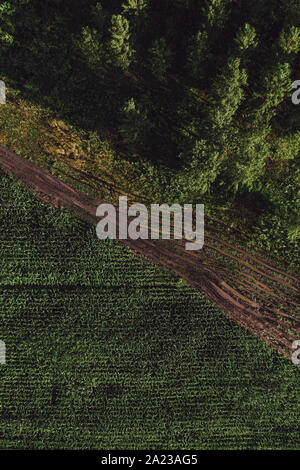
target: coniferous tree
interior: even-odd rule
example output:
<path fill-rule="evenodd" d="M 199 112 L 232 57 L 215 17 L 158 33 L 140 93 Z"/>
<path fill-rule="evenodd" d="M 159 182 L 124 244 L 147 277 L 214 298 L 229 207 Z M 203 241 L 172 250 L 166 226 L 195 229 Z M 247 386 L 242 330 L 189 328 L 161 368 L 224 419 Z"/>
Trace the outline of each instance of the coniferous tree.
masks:
<path fill-rule="evenodd" d="M 187 67 L 191 74 L 194 80 L 196 80 L 203 76 L 203 72 L 202 67 L 204 65 L 209 53 L 208 36 L 206 31 L 198 31 L 192 38 L 189 45 L 187 53 Z"/>
<path fill-rule="evenodd" d="M 257 47 L 258 43 L 256 37 L 256 33 L 255 28 L 246 23 L 242 28 L 240 28 L 234 40 L 239 51 L 242 52 L 250 48 L 254 48 Z"/>
<path fill-rule="evenodd" d="M 148 7 L 149 9 L 148 0 L 128 0 L 122 4 L 122 15 L 127 18 L 130 24 L 131 40 L 134 45 L 134 49 L 142 51 L 143 45 L 141 40 L 141 36 L 147 27 Z"/>
<path fill-rule="evenodd" d="M 135 16 L 139 16 L 140 14 L 145 13 L 146 10 L 148 6 L 148 1 L 146 0 L 127 0 L 127 2 L 123 4 L 122 5 L 123 14 L 127 14 Z"/>
<path fill-rule="evenodd" d="M 82 53 L 87 63 L 92 70 L 99 71 L 103 71 L 105 66 L 105 53 L 103 43 L 101 39 L 102 34 L 97 30 L 88 26 L 82 28 L 81 36 L 78 42 L 78 46 Z"/>
<path fill-rule="evenodd" d="M 14 1 L 5 1 L 0 3 L 0 43 L 2 48 L 6 48 L 13 44 L 14 38 L 14 34 L 13 36 L 15 30 L 14 19 L 13 17 L 16 10 L 16 6 Z"/>
<path fill-rule="evenodd" d="M 148 122 L 147 117 L 145 110 L 141 110 L 137 105 L 134 99 L 130 98 L 125 104 L 122 111 L 121 123 L 119 129 L 123 141 L 127 147 L 131 151 L 136 151 L 140 149 L 143 145 L 146 133 L 150 126 Z"/>
<path fill-rule="evenodd" d="M 230 7 L 233 0 L 205 0 L 205 6 L 202 8 L 203 16 L 208 27 L 221 29 L 224 25 L 228 18 L 230 13 Z"/>
<path fill-rule="evenodd" d="M 231 173 L 230 177 L 235 192 L 245 187 L 249 190 L 261 190 L 262 178 L 264 171 L 266 159 L 271 155 L 271 147 L 268 141 L 269 128 L 261 128 L 247 131 L 240 140 L 240 141 L 236 155 L 232 154 L 232 159 L 234 167 Z"/>
<path fill-rule="evenodd" d="M 122 69 L 128 69 L 133 59 L 134 53 L 130 43 L 130 39 L 129 22 L 124 16 L 120 15 L 113 15 L 111 21 L 111 40 L 109 44 L 109 49 L 111 53 L 111 59 L 113 64 Z"/>
<path fill-rule="evenodd" d="M 263 83 L 261 88 L 262 92 L 260 96 L 263 103 L 256 111 L 255 121 L 259 126 L 263 123 L 268 124 L 273 116 L 276 114 L 276 110 L 290 92 L 291 88 L 291 69 L 289 63 L 279 63 L 271 67 L 271 68 L 265 75 L 263 79 Z"/>
<path fill-rule="evenodd" d="M 279 45 L 284 52 L 284 53 L 289 54 L 293 53 L 296 54 L 299 52 L 300 48 L 300 29 L 299 27 L 291 26 L 290 28 L 284 29 L 282 31 L 279 38 Z"/>
<path fill-rule="evenodd" d="M 167 46 L 165 38 L 160 38 L 159 40 L 155 40 L 153 46 L 149 49 L 150 57 L 150 65 L 152 73 L 158 80 L 163 81 L 167 79 L 167 73 L 171 66 L 172 53 L 169 47 Z"/>
<path fill-rule="evenodd" d="M 195 141 L 191 151 L 184 155 L 184 166 L 171 182 L 171 191 L 180 199 L 185 200 L 189 198 L 189 197 L 196 198 L 206 193 L 210 190 L 212 185 L 218 176 L 222 163 L 219 152 L 214 144 L 204 139 Z"/>
<path fill-rule="evenodd" d="M 234 115 L 238 109 L 244 98 L 244 92 L 243 88 L 247 83 L 247 74 L 245 69 L 241 68 L 241 62 L 240 58 L 230 57 L 222 73 L 217 78 L 213 86 L 214 96 L 214 105 L 210 107 L 209 113 L 212 125 L 214 129 L 222 130 L 230 125 Z"/>

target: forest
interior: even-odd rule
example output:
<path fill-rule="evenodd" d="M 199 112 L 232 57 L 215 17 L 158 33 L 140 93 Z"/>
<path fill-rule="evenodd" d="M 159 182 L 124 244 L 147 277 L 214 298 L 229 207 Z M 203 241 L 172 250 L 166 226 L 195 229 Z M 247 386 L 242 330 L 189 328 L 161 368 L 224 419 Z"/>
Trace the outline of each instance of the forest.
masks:
<path fill-rule="evenodd" d="M 246 0 L 114 0 L 93 1 L 66 0 L 9 0 L 0 4 L 0 63 L 3 77 L 31 100 L 50 108 L 76 126 L 106 138 L 114 152 L 147 172 L 147 178 L 152 179 L 156 200 L 175 202 L 201 202 L 210 207 L 224 207 L 240 211 L 246 217 L 250 212 L 255 225 L 267 224 L 269 233 L 282 233 L 291 242 L 296 242 L 300 234 L 299 216 L 300 212 L 300 108 L 292 102 L 292 83 L 300 77 L 300 10 L 297 0 L 277 0 L 250 2 Z"/>

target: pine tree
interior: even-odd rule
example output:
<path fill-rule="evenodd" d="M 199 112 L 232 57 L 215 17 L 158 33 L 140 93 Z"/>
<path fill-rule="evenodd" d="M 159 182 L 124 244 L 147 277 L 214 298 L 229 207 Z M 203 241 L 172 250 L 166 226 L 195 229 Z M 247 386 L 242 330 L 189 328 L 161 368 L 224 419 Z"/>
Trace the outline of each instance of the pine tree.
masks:
<path fill-rule="evenodd" d="M 215 181 L 219 173 L 222 161 L 221 162 L 220 154 L 216 147 L 205 139 L 201 139 L 194 142 L 192 149 L 184 157 L 185 164 L 183 168 L 172 180 L 170 185 L 170 189 L 176 198 L 184 200 L 189 200 L 195 198 L 208 192 Z"/>
<path fill-rule="evenodd" d="M 149 125 L 147 118 L 146 112 L 140 110 L 133 98 L 130 98 L 125 104 L 122 111 L 122 116 L 119 131 L 126 146 L 132 151 L 137 151 L 143 144 L 144 139 Z"/>
<path fill-rule="evenodd" d="M 202 10 L 207 26 L 211 28 L 215 28 L 222 29 L 224 25 L 227 20 L 230 13 L 230 5 L 232 2 L 232 0 L 206 0 L 205 5 Z"/>
<path fill-rule="evenodd" d="M 129 24 L 128 20 L 121 15 L 113 15 L 111 22 L 112 23 L 111 30 L 111 40 L 109 45 L 109 49 L 112 55 L 111 59 L 113 64 L 122 69 L 128 69 L 133 59 L 134 52 L 130 44 L 130 39 Z"/>
<path fill-rule="evenodd" d="M 128 19 L 130 23 L 130 28 L 132 39 L 136 49 L 142 50 L 142 46 L 140 38 L 140 34 L 144 32 L 147 28 L 148 0 L 127 0 L 127 2 L 122 5 L 122 13 L 124 17 Z"/>
<path fill-rule="evenodd" d="M 232 161 L 234 164 L 231 174 L 231 179 L 233 182 L 233 186 L 236 191 L 245 187 L 249 190 L 258 190 L 262 189 L 261 183 L 264 172 L 266 159 L 271 155 L 271 146 L 267 139 L 270 129 L 266 127 L 266 128 L 250 130 L 240 136 L 239 143 L 236 155 L 232 154 Z"/>
<path fill-rule="evenodd" d="M 247 75 L 246 70 L 241 68 L 241 62 L 240 58 L 230 57 L 223 71 L 218 77 L 213 86 L 214 98 L 215 103 L 210 110 L 209 114 L 213 128 L 220 130 L 230 125 L 234 115 L 238 109 L 244 98 L 244 92 L 243 88 L 247 83 Z"/>
<path fill-rule="evenodd" d="M 293 53 L 296 54 L 299 52 L 300 48 L 300 29 L 299 27 L 291 26 L 291 27 L 287 29 L 283 29 L 280 35 L 279 40 L 279 44 L 280 48 L 285 52 L 283 53 L 289 54 Z"/>
<path fill-rule="evenodd" d="M 187 67 L 191 74 L 194 80 L 197 80 L 198 78 L 203 76 L 202 66 L 207 58 L 208 54 L 208 36 L 206 31 L 199 31 L 193 36 L 187 51 Z"/>
<path fill-rule="evenodd" d="M 91 11 L 94 24 L 98 32 L 102 35 L 104 31 L 104 22 L 107 15 L 100 2 L 99 2 L 94 6 L 92 7 Z"/>
<path fill-rule="evenodd" d="M 14 35 L 13 37 L 14 29 L 14 23 L 12 19 L 15 12 L 15 8 L 12 2 L 5 1 L 0 3 L 0 43 L 3 48 L 6 48 L 13 44 L 14 40 Z"/>
<path fill-rule="evenodd" d="M 256 33 L 255 28 L 246 23 L 243 28 L 240 28 L 235 38 L 235 42 L 237 47 L 240 52 L 244 51 L 250 48 L 256 48 L 258 44 L 256 38 Z"/>
<path fill-rule="evenodd" d="M 102 41 L 101 40 L 101 34 L 97 29 L 87 26 L 82 29 L 81 36 L 80 40 L 78 42 L 78 46 L 80 50 L 91 70 L 98 72 L 103 72 L 105 68 L 105 53 Z"/>
<path fill-rule="evenodd" d="M 280 63 L 271 67 L 271 69 L 264 76 L 261 90 L 263 91 L 258 95 L 264 103 L 256 109 L 255 123 L 259 125 L 263 123 L 267 125 L 271 119 L 276 114 L 276 110 L 283 101 L 287 95 L 291 93 L 291 71 L 289 63 Z"/>
<path fill-rule="evenodd" d="M 168 47 L 164 38 L 160 38 L 159 40 L 155 40 L 153 46 L 149 51 L 150 57 L 150 65 L 152 73 L 158 80 L 163 81 L 167 78 L 167 72 L 171 66 L 172 53 L 169 47 Z"/>
<path fill-rule="evenodd" d="M 148 1 L 146 0 L 127 0 L 127 3 L 122 4 L 122 8 L 123 14 L 125 14 L 137 16 L 142 15 L 140 14 L 145 13 L 148 6 Z"/>

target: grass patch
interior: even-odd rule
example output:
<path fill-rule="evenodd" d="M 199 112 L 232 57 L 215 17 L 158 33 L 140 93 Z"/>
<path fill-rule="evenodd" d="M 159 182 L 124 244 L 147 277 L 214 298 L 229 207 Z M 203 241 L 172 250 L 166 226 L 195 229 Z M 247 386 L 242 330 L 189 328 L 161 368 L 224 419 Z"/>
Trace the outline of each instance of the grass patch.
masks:
<path fill-rule="evenodd" d="M 149 198 L 154 201 L 161 190 L 159 179 L 159 170 L 141 160 L 131 161 L 127 156 L 115 151 L 113 142 L 114 138 L 106 130 L 86 131 L 64 120 L 48 108 L 38 104 L 23 97 L 22 93 L 11 84 L 7 89 L 7 104 L 0 107 L 0 144 L 12 150 L 49 171 L 53 174 L 60 177 L 84 192 L 88 192 L 85 187 L 61 175 L 59 169 L 64 168 L 65 164 L 70 164 L 75 168 L 82 170 L 91 175 L 99 177 L 107 182 L 115 185 L 126 192 L 132 192 L 143 197 Z M 104 185 L 99 184 L 98 197 Z M 105 196 L 109 199 L 109 193 Z"/>

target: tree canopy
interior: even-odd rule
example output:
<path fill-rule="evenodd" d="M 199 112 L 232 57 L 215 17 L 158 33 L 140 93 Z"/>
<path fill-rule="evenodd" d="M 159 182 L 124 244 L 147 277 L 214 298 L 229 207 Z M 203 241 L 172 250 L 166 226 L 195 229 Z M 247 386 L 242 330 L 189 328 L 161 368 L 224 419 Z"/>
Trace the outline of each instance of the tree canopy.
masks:
<path fill-rule="evenodd" d="M 300 77 L 300 11 L 297 0 L 259 0 L 253 3 L 246 0 L 109 0 L 98 1 L 62 0 L 8 0 L 0 4 L 0 60 L 2 72 L 34 95 L 46 97 L 47 104 L 58 108 L 87 128 L 112 130 L 116 145 L 124 152 L 137 155 L 168 172 L 167 194 L 175 200 L 196 201 L 206 196 L 212 202 L 246 200 L 251 195 L 258 195 L 277 217 L 285 221 L 292 239 L 299 236 L 300 190 L 300 166 L 299 161 L 300 139 L 300 109 L 291 102 L 292 83 Z"/>

